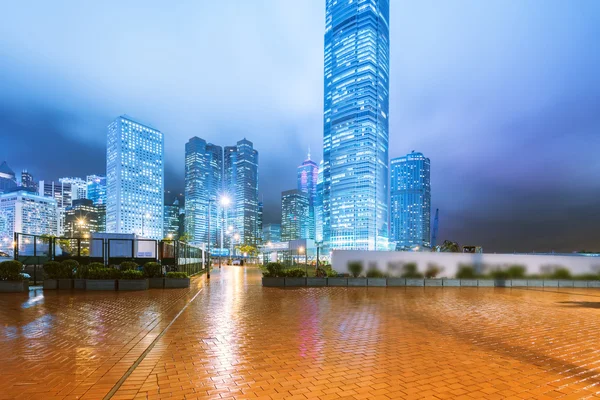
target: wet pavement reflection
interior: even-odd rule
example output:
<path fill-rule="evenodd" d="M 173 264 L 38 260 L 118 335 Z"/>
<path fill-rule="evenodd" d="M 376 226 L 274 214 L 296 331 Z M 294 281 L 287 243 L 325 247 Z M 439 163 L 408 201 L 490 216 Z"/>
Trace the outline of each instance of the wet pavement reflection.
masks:
<path fill-rule="evenodd" d="M 214 269 L 208 284 L 203 276 L 194 278 L 190 289 L 98 293 L 69 291 L 32 291 L 27 295 L 0 294 L 0 350 L 4 356 L 1 361 L 0 398 L 65 399 L 103 399 L 163 398 L 366 399 L 434 399 L 475 398 L 506 399 L 594 398 L 600 390 L 600 307 L 600 291 L 592 289 L 539 290 L 500 288 L 262 288 L 258 268 L 230 266 Z"/>

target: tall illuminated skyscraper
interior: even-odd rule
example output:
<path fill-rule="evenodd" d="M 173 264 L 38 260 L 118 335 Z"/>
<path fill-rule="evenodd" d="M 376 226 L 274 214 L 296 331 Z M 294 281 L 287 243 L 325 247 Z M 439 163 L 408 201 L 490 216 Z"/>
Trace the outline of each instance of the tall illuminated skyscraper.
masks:
<path fill-rule="evenodd" d="M 307 158 L 297 169 L 297 189 L 306 194 L 309 202 L 309 212 L 307 224 L 308 228 L 308 239 L 315 239 L 316 226 L 315 225 L 315 208 L 317 201 L 318 166 L 315 162 L 311 160 L 310 151 L 309 152 Z"/>
<path fill-rule="evenodd" d="M 309 200 L 307 194 L 299 190 L 295 189 L 282 192 L 281 202 L 282 206 L 281 231 L 281 241 L 288 241 L 302 239 L 307 239 L 309 234 Z"/>
<path fill-rule="evenodd" d="M 116 119 L 108 126 L 107 145 L 107 187 L 106 232 L 111 233 L 132 233 L 154 239 L 162 239 L 163 232 L 164 180 L 164 138 L 163 133 L 126 115 L 122 115 Z"/>
<path fill-rule="evenodd" d="M 209 200 L 211 213 L 210 218 L 210 236 L 211 246 L 216 246 L 219 227 L 217 209 L 218 197 L 222 191 L 223 161 L 223 152 L 222 147 L 208 143 L 204 140 L 194 136 L 186 143 L 185 150 L 185 231 L 190 237 L 190 242 L 198 244 L 208 244 L 209 206 Z"/>
<path fill-rule="evenodd" d="M 93 201 L 94 205 L 106 204 L 106 176 L 90 175 L 86 176 L 87 186 L 87 198 Z"/>
<path fill-rule="evenodd" d="M 408 155 L 391 160 L 391 238 L 396 244 L 396 249 L 405 249 L 415 246 L 430 247 L 431 192 L 430 179 L 430 160 L 421 153 L 412 152 Z"/>
<path fill-rule="evenodd" d="M 332 249 L 387 250 L 388 236 L 388 151 L 389 35 L 389 0 L 362 0 L 346 1 L 326 0 L 326 20 L 324 58 L 324 161 L 323 170 L 323 232 L 325 245 Z"/>

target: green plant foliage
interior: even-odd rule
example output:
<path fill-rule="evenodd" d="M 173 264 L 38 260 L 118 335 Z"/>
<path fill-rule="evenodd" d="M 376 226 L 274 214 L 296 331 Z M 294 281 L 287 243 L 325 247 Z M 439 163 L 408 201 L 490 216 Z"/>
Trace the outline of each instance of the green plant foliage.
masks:
<path fill-rule="evenodd" d="M 175 279 L 181 279 L 188 278 L 188 275 L 184 272 L 169 272 L 166 274 L 166 278 Z"/>
<path fill-rule="evenodd" d="M 458 271 L 456 275 L 457 280 L 458 279 L 472 279 L 476 278 L 475 270 L 474 270 L 473 266 L 467 265 L 459 265 Z"/>
<path fill-rule="evenodd" d="M 73 278 L 74 275 L 76 270 L 79 266 L 79 263 L 75 260 L 65 260 L 60 263 L 60 273 L 58 279 L 69 279 Z"/>
<path fill-rule="evenodd" d="M 61 271 L 61 265 L 59 262 L 53 261 L 49 261 L 44 264 L 43 269 L 49 280 L 50 279 L 58 279 L 60 275 Z"/>
<path fill-rule="evenodd" d="M 433 264 L 429 264 L 425 273 L 425 277 L 429 279 L 432 279 L 437 277 L 441 271 L 441 270 L 437 265 Z"/>
<path fill-rule="evenodd" d="M 352 261 L 348 262 L 348 269 L 351 275 L 355 278 L 359 277 L 360 275 L 363 271 L 363 263 L 360 261 Z"/>
<path fill-rule="evenodd" d="M 557 268 L 550 276 L 551 279 L 558 279 L 565 280 L 572 279 L 572 276 L 569 270 L 565 268 Z"/>
<path fill-rule="evenodd" d="M 101 279 L 105 280 L 118 279 L 120 275 L 120 271 L 116 269 L 112 268 L 96 268 L 88 271 L 88 279 Z"/>
<path fill-rule="evenodd" d="M 366 276 L 368 278 L 385 278 L 385 276 L 381 271 L 376 268 L 371 268 L 367 271 Z"/>
<path fill-rule="evenodd" d="M 416 279 L 423 278 L 423 274 L 418 272 L 417 268 L 417 264 L 413 262 L 409 263 L 407 263 L 403 265 L 402 269 L 403 273 L 402 273 L 401 277 L 404 278 Z"/>
<path fill-rule="evenodd" d="M 285 277 L 295 278 L 299 278 L 307 276 L 306 275 L 306 273 L 304 269 L 299 268 L 295 268 L 293 269 L 289 269 L 285 271 Z"/>
<path fill-rule="evenodd" d="M 496 270 L 491 272 L 491 277 L 496 280 L 506 280 L 511 278 L 509 272 L 504 270 Z"/>
<path fill-rule="evenodd" d="M 163 276 L 162 267 L 163 266 L 159 263 L 155 262 L 147 262 L 143 267 L 144 271 L 144 275 L 149 278 L 159 278 Z"/>
<path fill-rule="evenodd" d="M 283 271 L 284 271 L 283 267 L 280 263 L 272 262 L 270 263 L 269 263 L 265 266 L 266 270 L 263 274 L 264 277 L 283 277 Z"/>
<path fill-rule="evenodd" d="M 583 275 L 574 276 L 573 279 L 580 280 L 587 280 L 589 281 L 600 280 L 600 275 L 596 274 L 581 274 Z"/>
<path fill-rule="evenodd" d="M 315 273 L 315 277 L 322 278 L 328 277 L 327 276 L 327 270 L 323 268 L 320 267 L 316 269 Z"/>
<path fill-rule="evenodd" d="M 520 265 L 511 265 L 507 270 L 508 276 L 512 279 L 522 279 L 524 278 L 526 273 L 526 269 L 524 266 Z"/>
<path fill-rule="evenodd" d="M 19 261 L 13 260 L 9 260 L 0 263 L 0 281 L 23 281 L 24 278 L 21 273 L 23 266 Z"/>
<path fill-rule="evenodd" d="M 136 270 L 138 266 L 137 263 L 136 263 L 132 261 L 125 261 L 120 264 L 120 267 L 121 271 L 130 270 Z"/>
<path fill-rule="evenodd" d="M 118 279 L 132 280 L 136 280 L 145 279 L 144 273 L 142 271 L 132 270 L 126 270 L 120 272 L 120 278 Z"/>
<path fill-rule="evenodd" d="M 332 269 L 331 269 L 327 271 L 327 277 L 337 277 L 339 275 L 338 272 Z"/>

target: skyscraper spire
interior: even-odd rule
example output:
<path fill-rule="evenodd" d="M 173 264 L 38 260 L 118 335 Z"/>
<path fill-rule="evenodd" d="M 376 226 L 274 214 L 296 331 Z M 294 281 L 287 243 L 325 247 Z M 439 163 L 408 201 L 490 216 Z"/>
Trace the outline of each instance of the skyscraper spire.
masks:
<path fill-rule="evenodd" d="M 308 146 L 308 153 L 307 160 L 311 160 L 311 155 L 310 146 Z"/>

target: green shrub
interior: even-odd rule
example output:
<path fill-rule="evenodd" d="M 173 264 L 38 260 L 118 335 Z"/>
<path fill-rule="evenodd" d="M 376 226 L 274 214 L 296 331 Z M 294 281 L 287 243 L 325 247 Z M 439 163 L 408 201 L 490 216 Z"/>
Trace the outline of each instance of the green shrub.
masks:
<path fill-rule="evenodd" d="M 118 279 L 135 280 L 144 279 L 145 277 L 143 272 L 142 271 L 130 270 L 120 271 L 120 278 Z"/>
<path fill-rule="evenodd" d="M 348 264 L 348 269 L 351 275 L 355 278 L 359 277 L 360 275 L 363 271 L 363 263 L 360 261 L 350 261 Z"/>
<path fill-rule="evenodd" d="M 572 279 L 572 276 L 569 270 L 565 268 L 559 268 L 555 270 L 554 271 L 549 278 L 554 279 L 558 279 L 565 280 Z"/>
<path fill-rule="evenodd" d="M 327 277 L 337 277 L 339 275 L 338 272 L 332 269 L 328 270 L 327 271 Z"/>
<path fill-rule="evenodd" d="M 25 279 L 21 273 L 23 266 L 19 261 L 13 260 L 7 260 L 9 261 L 4 261 L 0 263 L 0 281 L 22 281 Z"/>
<path fill-rule="evenodd" d="M 509 278 L 514 279 L 523 279 L 525 276 L 526 270 L 524 266 L 520 265 L 511 265 L 507 270 L 507 271 Z"/>
<path fill-rule="evenodd" d="M 305 270 L 300 268 L 295 268 L 293 269 L 289 269 L 285 271 L 285 277 L 296 278 L 305 277 L 306 275 Z"/>
<path fill-rule="evenodd" d="M 409 278 L 416 279 L 423 278 L 423 274 L 419 273 L 417 269 L 417 264 L 415 263 L 405 263 L 402 268 L 403 272 L 401 276 L 403 278 Z"/>
<path fill-rule="evenodd" d="M 282 275 L 284 270 L 282 265 L 279 263 L 274 262 L 270 262 L 265 266 L 266 270 L 267 271 L 263 273 L 263 276 L 268 277 L 282 277 L 285 275 Z"/>
<path fill-rule="evenodd" d="M 429 264 L 427 269 L 425 273 L 425 277 L 429 279 L 432 279 L 437 277 L 437 276 L 441 271 L 441 270 L 437 265 L 433 264 Z"/>
<path fill-rule="evenodd" d="M 476 276 L 475 271 L 473 267 L 469 265 L 459 265 L 458 271 L 456 275 L 457 280 L 458 279 L 472 279 L 476 278 Z"/>
<path fill-rule="evenodd" d="M 366 276 L 368 278 L 385 278 L 385 276 L 381 271 L 376 268 L 371 268 L 367 271 Z"/>
<path fill-rule="evenodd" d="M 144 275 L 149 278 L 159 278 L 163 276 L 162 267 L 163 266 L 159 263 L 155 262 L 147 262 L 143 267 L 144 271 Z"/>
<path fill-rule="evenodd" d="M 76 270 L 79 266 L 79 263 L 75 260 L 65 260 L 60 263 L 60 271 L 59 275 L 57 279 L 72 279 Z"/>
<path fill-rule="evenodd" d="M 181 279 L 188 278 L 188 275 L 184 272 L 167 272 L 166 277 L 166 278 L 177 279 Z"/>
<path fill-rule="evenodd" d="M 49 280 L 50 279 L 58 279 L 61 272 L 61 265 L 59 262 L 53 261 L 48 261 L 43 265 L 43 269 Z"/>
<path fill-rule="evenodd" d="M 316 269 L 315 273 L 315 277 L 322 278 L 328 277 L 327 276 L 327 270 L 326 270 L 323 268 L 320 267 Z"/>
<path fill-rule="evenodd" d="M 105 280 L 118 279 L 120 274 L 119 270 L 112 268 L 96 268 L 88 271 L 88 279 L 103 279 Z"/>
<path fill-rule="evenodd" d="M 581 280 L 600 280 L 600 275 L 596 274 L 588 273 L 589 274 L 584 274 L 572 277 L 574 278 L 572 279 Z"/>
<path fill-rule="evenodd" d="M 137 263 L 136 263 L 132 261 L 125 261 L 121 263 L 120 266 L 121 271 L 132 270 L 136 270 L 138 266 Z"/>
<path fill-rule="evenodd" d="M 496 280 L 506 280 L 511 278 L 509 273 L 508 271 L 500 270 L 496 270 L 491 272 L 491 277 Z"/>

